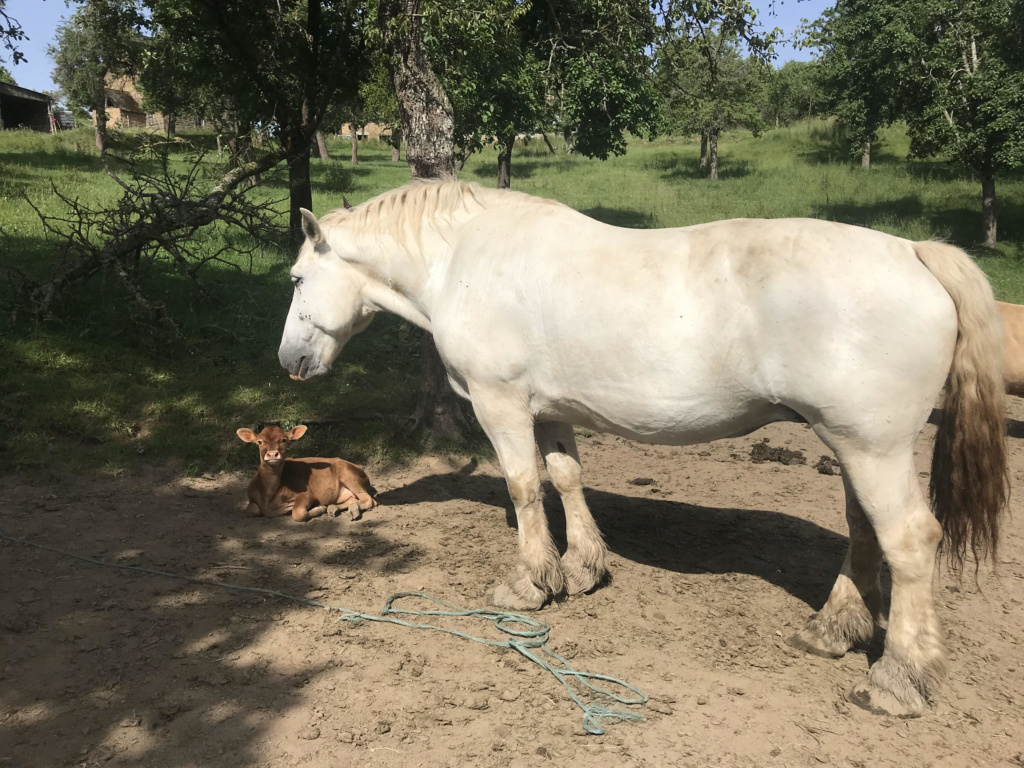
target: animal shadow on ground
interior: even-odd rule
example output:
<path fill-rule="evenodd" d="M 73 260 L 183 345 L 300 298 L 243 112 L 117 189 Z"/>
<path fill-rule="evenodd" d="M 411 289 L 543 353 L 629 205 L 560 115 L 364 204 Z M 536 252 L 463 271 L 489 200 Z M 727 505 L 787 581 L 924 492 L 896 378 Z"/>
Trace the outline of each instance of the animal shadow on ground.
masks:
<path fill-rule="evenodd" d="M 635 562 L 680 573 L 744 573 L 753 575 L 783 589 L 816 611 L 825 602 L 845 555 L 847 538 L 801 518 L 773 511 L 705 507 L 650 497 L 632 497 L 586 488 L 585 497 L 612 553 Z M 516 528 L 516 520 L 503 478 L 473 474 L 473 463 L 455 473 L 430 476 L 379 496 L 384 504 L 412 504 L 429 501 L 437 502 L 455 498 L 505 507 L 507 524 Z M 545 484 L 545 501 L 552 533 L 562 552 L 566 546 L 564 515 L 559 496 L 549 484 Z"/>

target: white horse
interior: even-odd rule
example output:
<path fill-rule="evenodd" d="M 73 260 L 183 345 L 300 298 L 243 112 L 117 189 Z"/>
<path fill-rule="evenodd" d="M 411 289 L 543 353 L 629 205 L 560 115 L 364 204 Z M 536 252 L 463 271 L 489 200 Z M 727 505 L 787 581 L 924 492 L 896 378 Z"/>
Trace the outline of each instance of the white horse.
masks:
<path fill-rule="evenodd" d="M 298 380 L 325 374 L 345 343 L 380 311 L 392 312 L 431 332 L 456 392 L 469 399 L 500 460 L 518 519 L 520 563 L 493 593 L 494 603 L 514 609 L 538 609 L 552 596 L 590 591 L 607 576 L 606 546 L 585 502 L 573 424 L 653 443 L 681 445 L 743 435 L 776 420 L 806 421 L 841 462 L 850 535 L 847 557 L 827 603 L 790 642 L 806 651 L 835 658 L 872 637 L 880 608 L 879 569 L 884 556 L 892 572 L 892 595 L 884 655 L 850 693 L 851 700 L 872 711 L 917 716 L 927 708 L 945 667 L 943 635 L 933 606 L 932 581 L 940 541 L 959 566 L 968 547 L 976 556 L 994 551 L 1006 490 L 1000 321 L 987 280 L 964 252 L 945 244 L 909 241 L 866 229 L 818 220 L 732 220 L 678 229 L 634 230 L 604 225 L 554 201 L 457 182 L 411 184 L 318 220 L 303 210 L 306 240 L 291 271 L 294 293 L 279 352 L 280 364 Z M 948 379 L 948 393 L 933 460 L 932 513 L 915 475 L 913 445 Z M 560 559 L 543 512 L 535 442 L 566 511 L 568 549 Z"/>

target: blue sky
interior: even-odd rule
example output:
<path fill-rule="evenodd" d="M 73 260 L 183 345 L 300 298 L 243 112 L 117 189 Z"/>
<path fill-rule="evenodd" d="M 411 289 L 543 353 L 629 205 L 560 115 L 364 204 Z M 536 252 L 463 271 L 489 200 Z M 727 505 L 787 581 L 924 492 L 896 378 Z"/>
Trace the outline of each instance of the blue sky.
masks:
<path fill-rule="evenodd" d="M 20 22 L 29 39 L 21 42 L 20 48 L 28 60 L 16 66 L 0 52 L 0 60 L 12 74 L 18 85 L 34 90 L 57 90 L 50 76 L 53 64 L 46 53 L 47 46 L 53 43 L 57 27 L 61 21 L 73 12 L 74 5 L 69 9 L 63 0 L 7 0 L 6 11 Z M 777 26 L 782 29 L 784 38 L 789 39 L 803 18 L 815 19 L 835 0 L 752 0 L 752 4 L 759 12 L 758 20 L 767 30 Z M 791 44 L 778 45 L 776 63 L 780 65 L 791 59 L 806 60 L 811 57 L 808 50 L 795 50 Z"/>

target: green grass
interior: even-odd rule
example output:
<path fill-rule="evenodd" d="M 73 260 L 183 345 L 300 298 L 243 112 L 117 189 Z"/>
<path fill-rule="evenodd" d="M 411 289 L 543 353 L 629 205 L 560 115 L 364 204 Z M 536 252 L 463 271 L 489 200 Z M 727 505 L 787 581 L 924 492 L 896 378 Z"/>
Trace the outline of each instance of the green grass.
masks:
<path fill-rule="evenodd" d="M 127 321 L 126 300 L 115 281 L 101 279 L 74 293 L 59 307 L 59 319 L 35 327 L 23 322 L 4 327 L 0 345 L 0 447 L 8 466 L 52 466 L 117 474 L 134 471 L 142 462 L 168 463 L 187 473 L 255 466 L 255 451 L 234 438 L 235 428 L 273 422 L 310 424 L 310 433 L 296 449 L 305 455 L 341 455 L 356 461 L 401 458 L 436 446 L 394 437 L 412 410 L 418 378 L 418 332 L 396 318 L 382 317 L 349 345 L 331 377 L 299 385 L 289 380 L 278 367 L 276 351 L 291 295 L 287 272 L 294 252 L 265 248 L 237 266 L 209 265 L 203 276 L 216 300 L 209 305 L 198 298 L 185 278 L 163 266 L 152 267 L 143 280 L 151 295 L 165 302 L 181 334 L 147 333 Z M 999 298 L 1024 303 L 1024 178 L 1019 174 L 999 181 L 1001 242 L 996 250 L 980 249 L 980 185 L 966 172 L 943 162 L 907 162 L 907 136 L 897 127 L 884 132 L 874 151 L 874 165 L 868 173 L 848 162 L 829 125 L 815 121 L 756 137 L 730 133 L 720 144 L 720 182 L 711 183 L 697 171 L 698 142 L 682 139 L 633 142 L 627 155 L 602 163 L 560 153 L 552 156 L 540 140 L 518 149 L 512 167 L 514 189 L 558 199 L 603 221 L 629 227 L 681 226 L 732 217 L 810 216 L 854 223 L 915 239 L 942 237 L 969 250 L 989 275 Z M 118 189 L 94 155 L 91 132 L 84 130 L 52 136 L 25 132 L 0 132 L 0 222 L 4 260 L 37 277 L 53 266 L 56 251 L 23 196 L 27 195 L 49 214 L 59 211 L 50 183 L 94 204 L 118 199 Z M 362 144 L 359 166 L 350 167 L 348 141 L 331 141 L 332 161 L 313 160 L 315 213 L 341 206 L 343 194 L 354 204 L 408 181 L 408 166 L 390 162 L 390 148 Z M 494 186 L 497 154 L 489 149 L 470 159 L 460 176 Z M 277 199 L 287 192 L 283 177 L 269 179 L 265 194 Z M 212 135 L 196 135 L 192 140 L 213 146 Z"/>

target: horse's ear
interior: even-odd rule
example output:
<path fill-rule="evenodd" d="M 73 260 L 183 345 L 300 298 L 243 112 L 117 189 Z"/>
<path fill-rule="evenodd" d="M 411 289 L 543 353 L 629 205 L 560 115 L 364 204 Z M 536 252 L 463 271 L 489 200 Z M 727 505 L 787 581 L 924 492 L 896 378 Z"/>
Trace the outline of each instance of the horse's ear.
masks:
<path fill-rule="evenodd" d="M 313 213 L 304 208 L 300 208 L 300 212 L 302 217 L 302 229 L 305 236 L 314 245 L 322 242 L 324 238 L 317 219 Z"/>

